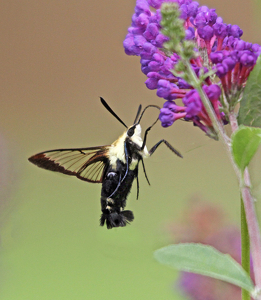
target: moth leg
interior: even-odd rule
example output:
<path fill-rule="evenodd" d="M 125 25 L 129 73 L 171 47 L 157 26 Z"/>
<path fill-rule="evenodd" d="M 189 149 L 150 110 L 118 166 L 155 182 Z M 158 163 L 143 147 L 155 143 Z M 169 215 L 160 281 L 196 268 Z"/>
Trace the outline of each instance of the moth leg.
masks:
<path fill-rule="evenodd" d="M 150 185 L 150 183 L 146 173 L 145 166 L 143 159 L 144 158 L 141 158 L 143 169 L 145 176 L 146 179 L 149 185 Z"/>
<path fill-rule="evenodd" d="M 147 137 L 148 133 L 151 129 L 157 122 L 159 119 L 158 117 L 155 122 L 145 130 L 145 132 L 142 147 L 141 145 L 141 150 L 143 150 L 145 148 L 146 142 Z"/>
<path fill-rule="evenodd" d="M 139 183 L 138 176 L 136 177 L 137 183 L 137 196 L 136 200 L 138 200 L 139 194 Z"/>
<path fill-rule="evenodd" d="M 152 155 L 161 143 L 163 143 L 173 152 L 178 156 L 182 158 L 184 157 L 170 144 L 165 140 L 163 139 L 161 140 L 152 147 L 149 151 L 150 156 Z"/>
<path fill-rule="evenodd" d="M 145 130 L 145 132 L 143 142 L 143 143 L 140 150 L 142 151 L 145 147 L 148 133 L 151 129 L 153 127 L 151 126 L 149 127 Z"/>

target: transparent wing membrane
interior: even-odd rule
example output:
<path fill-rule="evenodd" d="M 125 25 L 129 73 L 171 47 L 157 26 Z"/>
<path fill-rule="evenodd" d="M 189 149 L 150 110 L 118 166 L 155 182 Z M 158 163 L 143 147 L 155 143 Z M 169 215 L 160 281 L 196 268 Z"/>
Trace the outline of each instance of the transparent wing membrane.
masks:
<path fill-rule="evenodd" d="M 80 179 L 86 181 L 97 183 L 102 182 L 105 169 L 108 163 L 108 159 L 107 155 L 109 146 L 101 146 L 99 147 L 86 148 L 72 149 L 57 149 L 39 153 L 29 158 L 29 161 L 41 168 L 69 175 L 75 176 Z"/>

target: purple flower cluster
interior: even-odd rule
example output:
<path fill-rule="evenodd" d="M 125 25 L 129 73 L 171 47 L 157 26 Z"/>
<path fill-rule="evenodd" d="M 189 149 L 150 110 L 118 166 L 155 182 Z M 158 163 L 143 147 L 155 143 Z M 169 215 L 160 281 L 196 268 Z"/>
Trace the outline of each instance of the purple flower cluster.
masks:
<path fill-rule="evenodd" d="M 238 39 L 234 39 L 232 44 L 229 43 L 229 38 L 224 42 L 226 42 L 226 50 L 211 52 L 210 54 L 210 58 L 216 69 L 216 74 L 219 78 L 222 84 L 223 89 L 225 94 L 228 101 L 233 101 L 233 97 L 244 88 L 246 82 L 249 75 L 253 68 L 260 53 L 260 46 L 256 44 L 251 44 Z"/>
<path fill-rule="evenodd" d="M 205 6 L 199 6 L 198 2 L 190 0 L 136 0 L 135 12 L 132 17 L 132 24 L 128 29 L 128 33 L 123 43 L 126 54 L 140 56 L 141 70 L 147 77 L 145 83 L 148 88 L 157 90 L 157 96 L 167 100 L 162 109 L 159 117 L 163 127 L 168 127 L 176 120 L 182 118 L 187 121 L 191 121 L 205 132 L 212 128 L 211 122 L 202 104 L 198 94 L 184 79 L 174 76 L 171 71 L 180 59 L 176 53 L 166 55 L 163 44 L 169 39 L 161 33 L 161 15 L 160 8 L 163 2 L 174 2 L 178 4 L 180 9 L 180 16 L 184 21 L 185 39 L 194 41 L 201 53 L 205 53 L 204 59 L 200 56 L 190 61 L 192 67 L 197 75 L 202 68 L 206 72 L 212 69 L 216 71 L 216 76 L 220 82 L 219 86 L 215 84 L 208 77 L 203 84 L 206 94 L 212 94 L 214 100 L 209 99 L 219 120 L 225 120 L 225 116 L 220 112 L 221 104 L 218 99 L 223 92 L 227 101 L 232 103 L 235 96 L 241 92 L 252 69 L 261 51 L 261 47 L 257 44 L 247 43 L 240 39 L 243 32 L 238 26 L 224 23 L 221 17 L 217 16 L 215 9 L 210 9 Z M 180 107 L 175 104 L 174 99 L 182 99 L 184 107 Z"/>

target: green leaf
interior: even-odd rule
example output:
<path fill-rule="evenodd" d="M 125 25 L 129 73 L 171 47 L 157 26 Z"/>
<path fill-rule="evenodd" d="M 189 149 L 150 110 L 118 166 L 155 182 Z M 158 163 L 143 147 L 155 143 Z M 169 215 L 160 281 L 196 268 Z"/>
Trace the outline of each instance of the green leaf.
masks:
<path fill-rule="evenodd" d="M 261 100 L 260 102 L 261 96 L 261 58 L 260 55 L 254 68 L 250 74 L 246 85 L 242 99 L 240 103 L 240 108 L 238 118 L 238 123 L 249 126 L 257 127 L 261 127 Z"/>
<path fill-rule="evenodd" d="M 243 171 L 248 165 L 256 152 L 261 142 L 261 128 L 246 127 L 242 125 L 241 125 L 237 131 L 232 135 L 232 151 L 234 159 L 239 168 Z"/>
<path fill-rule="evenodd" d="M 210 246 L 200 244 L 188 243 L 183 244 L 171 245 L 155 251 L 154 256 L 160 263 L 168 265 L 176 269 L 183 271 L 195 273 L 208 276 L 228 282 L 238 286 L 250 292 L 253 292 L 254 286 L 249 276 L 241 266 L 233 259 L 228 254 L 224 254 L 218 251 L 214 248 Z"/>

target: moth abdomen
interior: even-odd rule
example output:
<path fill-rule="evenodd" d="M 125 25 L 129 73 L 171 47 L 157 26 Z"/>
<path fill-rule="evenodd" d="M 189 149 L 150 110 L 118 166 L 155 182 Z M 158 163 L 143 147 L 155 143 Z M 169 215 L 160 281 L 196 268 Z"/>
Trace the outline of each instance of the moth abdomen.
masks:
<path fill-rule="evenodd" d="M 117 211 L 112 212 L 108 211 L 109 212 L 103 212 L 100 219 L 100 225 L 103 226 L 104 226 L 105 223 L 108 229 L 111 229 L 115 227 L 123 227 L 125 226 L 134 220 L 134 216 L 132 211 L 128 210 L 124 211 L 117 212 Z"/>
<path fill-rule="evenodd" d="M 124 227 L 135 219 L 132 211 L 128 210 L 124 210 L 126 204 L 126 200 L 129 193 L 131 189 L 133 181 L 137 175 L 137 170 L 132 170 L 128 169 L 127 175 L 124 177 L 127 167 L 121 160 L 117 160 L 116 170 L 110 165 L 107 170 L 102 184 L 101 199 L 101 206 L 102 214 L 100 220 L 100 225 L 103 226 L 106 224 L 107 228 L 110 229 L 116 227 Z M 125 180 L 121 181 L 123 177 L 124 179 Z"/>

